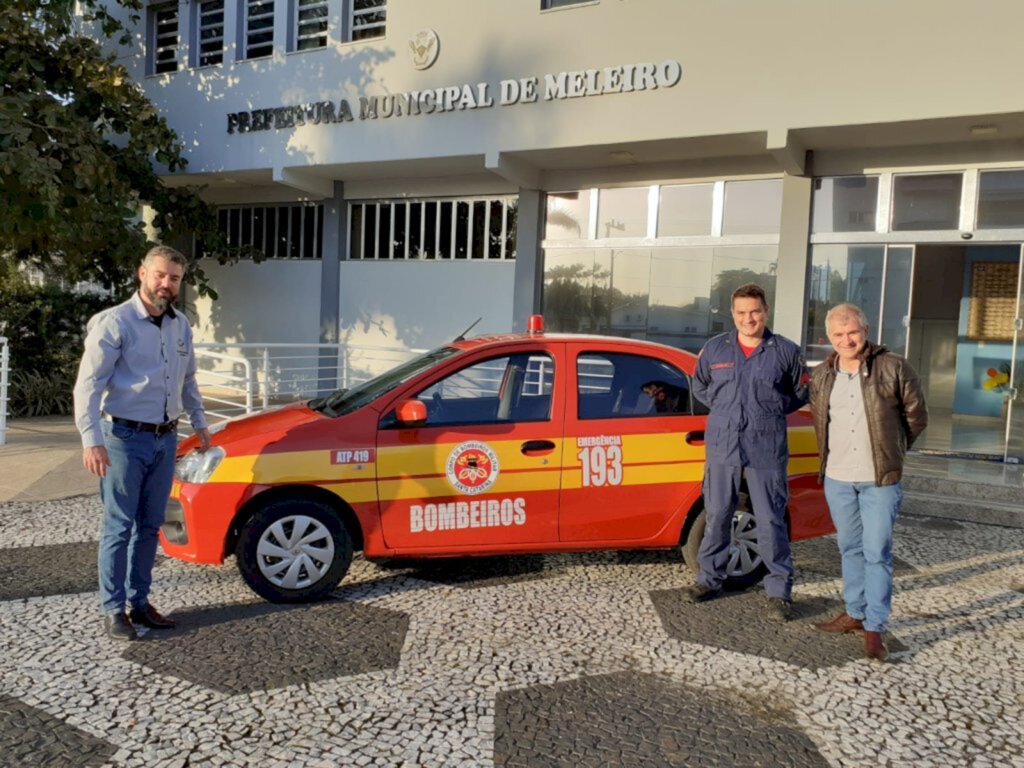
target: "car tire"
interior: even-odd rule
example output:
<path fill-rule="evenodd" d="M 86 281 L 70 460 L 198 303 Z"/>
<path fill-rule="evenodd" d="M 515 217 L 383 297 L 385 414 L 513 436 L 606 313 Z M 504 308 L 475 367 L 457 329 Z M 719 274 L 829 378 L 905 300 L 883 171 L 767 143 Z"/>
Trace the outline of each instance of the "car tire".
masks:
<path fill-rule="evenodd" d="M 724 588 L 728 590 L 738 590 L 747 588 L 760 582 L 767 573 L 767 568 L 758 550 L 756 521 L 753 515 L 748 494 L 742 491 L 738 498 L 737 506 L 732 525 L 732 538 Z M 690 528 L 686 540 L 682 546 L 682 553 L 685 564 L 695 573 L 699 572 L 698 554 L 706 526 L 706 511 L 701 509 Z"/>
<path fill-rule="evenodd" d="M 333 591 L 349 569 L 353 554 L 352 537 L 337 513 L 327 504 L 313 499 L 284 499 L 269 503 L 254 514 L 243 527 L 236 548 L 236 559 L 243 579 L 253 591 L 271 603 L 298 603 L 319 600 Z"/>

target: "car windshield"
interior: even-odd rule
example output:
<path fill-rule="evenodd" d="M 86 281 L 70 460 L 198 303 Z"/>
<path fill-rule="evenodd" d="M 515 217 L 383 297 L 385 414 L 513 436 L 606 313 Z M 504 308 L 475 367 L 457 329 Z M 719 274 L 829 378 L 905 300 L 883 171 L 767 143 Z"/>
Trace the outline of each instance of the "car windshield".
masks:
<path fill-rule="evenodd" d="M 325 397 L 315 399 L 309 402 L 309 407 L 332 417 L 343 415 L 359 408 L 407 381 L 418 374 L 459 353 L 460 349 L 445 346 L 431 351 L 410 360 L 378 376 L 349 389 L 340 389 Z"/>

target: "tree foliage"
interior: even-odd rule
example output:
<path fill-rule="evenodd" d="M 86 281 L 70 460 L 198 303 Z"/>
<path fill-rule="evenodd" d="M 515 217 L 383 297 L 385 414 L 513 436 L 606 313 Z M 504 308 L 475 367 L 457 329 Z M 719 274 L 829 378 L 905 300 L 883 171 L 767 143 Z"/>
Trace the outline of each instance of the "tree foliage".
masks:
<path fill-rule="evenodd" d="M 0 335 L 7 337 L 12 367 L 10 411 L 15 417 L 70 413 L 70 395 L 82 349 L 87 319 L 111 303 L 109 297 L 95 294 L 74 292 L 52 284 L 33 286 L 21 276 L 15 275 L 0 279 Z"/>
<path fill-rule="evenodd" d="M 189 242 L 194 231 L 209 252 L 225 262 L 244 254 L 231 253 L 217 227 L 215 212 L 200 198 L 198 189 L 165 187 L 157 173 L 158 165 L 174 172 L 187 166 L 179 139 L 123 66 L 94 37 L 119 45 L 131 44 L 130 30 L 106 8 L 120 6 L 133 26 L 139 20 L 142 0 L 80 0 L 81 17 L 75 17 L 73 0 L 4 0 L 0 7 L 0 253 L 3 258 L 59 272 L 71 280 L 93 279 L 111 288 L 130 283 L 140 257 L 150 245 L 139 217 L 142 204 L 151 206 L 161 242 Z M 214 295 L 199 267 L 188 270 L 200 293 Z"/>

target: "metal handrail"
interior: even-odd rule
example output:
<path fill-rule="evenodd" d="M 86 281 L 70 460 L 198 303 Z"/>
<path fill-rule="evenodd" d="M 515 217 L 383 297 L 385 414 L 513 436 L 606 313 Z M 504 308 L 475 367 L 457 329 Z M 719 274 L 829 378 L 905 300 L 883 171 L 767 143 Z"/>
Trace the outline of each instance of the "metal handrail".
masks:
<path fill-rule="evenodd" d="M 6 427 L 9 385 L 9 349 L 7 337 L 0 336 L 0 445 L 6 444 Z"/>
<path fill-rule="evenodd" d="M 213 403 L 220 406 L 226 406 L 228 410 L 220 410 L 203 405 L 206 416 L 221 420 L 229 420 L 240 407 L 244 407 L 244 413 L 251 413 L 253 409 L 253 370 L 251 361 L 242 356 L 225 354 L 206 349 L 199 350 L 197 345 L 196 353 L 197 361 L 208 358 L 241 366 L 244 372 L 242 377 L 215 370 L 197 369 L 197 381 L 200 376 L 212 378 L 220 382 L 215 393 L 200 382 L 200 389 L 204 403 Z M 244 406 L 239 406 L 238 399 L 243 400 Z M 238 393 L 234 399 L 229 399 L 233 393 Z M 226 396 L 221 393 L 227 392 Z"/>
<path fill-rule="evenodd" d="M 201 385 L 204 401 L 250 414 L 256 408 L 265 409 L 275 400 L 310 397 L 342 387 L 349 387 L 426 350 L 343 343 L 247 343 L 218 342 L 194 344 L 197 362 L 212 361 L 213 365 L 202 367 L 200 372 L 206 383 Z M 220 418 L 231 418 L 226 412 L 207 409 L 207 413 Z M 240 371 L 217 369 L 217 363 L 241 367 Z M 352 362 L 357 356 L 363 367 L 358 369 Z M 233 354 L 216 350 L 230 350 Z M 240 401 L 244 395 L 244 407 Z"/>

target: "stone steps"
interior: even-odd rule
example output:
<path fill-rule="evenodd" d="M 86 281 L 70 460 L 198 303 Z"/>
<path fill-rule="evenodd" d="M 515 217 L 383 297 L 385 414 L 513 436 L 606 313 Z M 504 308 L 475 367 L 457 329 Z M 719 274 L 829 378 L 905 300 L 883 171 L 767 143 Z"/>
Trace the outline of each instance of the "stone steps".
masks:
<path fill-rule="evenodd" d="M 950 478 L 917 473 L 911 468 L 903 477 L 904 500 L 902 507 L 902 513 L 952 519 L 1019 528 L 1024 528 L 1024 488 L 1011 484 L 973 481 L 964 477 Z"/>

